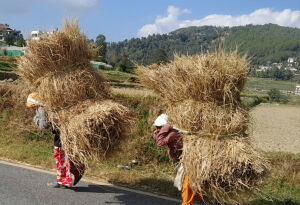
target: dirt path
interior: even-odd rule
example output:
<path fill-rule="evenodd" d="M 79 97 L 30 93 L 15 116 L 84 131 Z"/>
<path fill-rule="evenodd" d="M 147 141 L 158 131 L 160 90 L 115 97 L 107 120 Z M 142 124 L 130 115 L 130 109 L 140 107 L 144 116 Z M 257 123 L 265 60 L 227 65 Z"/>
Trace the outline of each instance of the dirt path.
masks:
<path fill-rule="evenodd" d="M 300 153 L 300 106 L 277 105 L 275 104 L 262 104 L 251 111 L 251 115 L 252 119 L 253 127 L 252 135 L 255 146 L 265 151 L 274 151 L 285 152 Z"/>

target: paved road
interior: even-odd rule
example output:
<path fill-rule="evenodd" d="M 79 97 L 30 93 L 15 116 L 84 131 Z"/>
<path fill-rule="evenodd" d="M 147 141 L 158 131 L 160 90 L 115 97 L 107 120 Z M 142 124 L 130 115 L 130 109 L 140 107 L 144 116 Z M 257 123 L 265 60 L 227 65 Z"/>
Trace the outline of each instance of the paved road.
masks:
<path fill-rule="evenodd" d="M 174 205 L 180 203 L 155 197 L 118 189 L 114 187 L 103 185 L 98 185 L 84 182 L 80 182 L 77 186 L 70 189 L 60 188 L 50 188 L 46 186 L 47 182 L 52 182 L 55 178 L 55 176 L 48 174 L 0 163 L 0 204 L 3 205 L 92 205 L 97 204 L 113 205 L 117 204 L 132 205 Z"/>

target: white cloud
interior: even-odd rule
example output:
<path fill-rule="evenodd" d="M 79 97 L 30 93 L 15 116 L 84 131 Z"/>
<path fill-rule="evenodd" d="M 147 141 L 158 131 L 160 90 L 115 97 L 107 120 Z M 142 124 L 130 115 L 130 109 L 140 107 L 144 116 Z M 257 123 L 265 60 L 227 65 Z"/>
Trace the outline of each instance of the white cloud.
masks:
<path fill-rule="evenodd" d="M 182 14 L 186 13 L 190 13 L 190 11 L 186 9 L 182 10 L 173 6 L 169 6 L 167 10 L 168 15 L 164 17 L 158 16 L 153 24 L 147 24 L 140 28 L 138 32 L 138 37 L 145 37 L 152 34 L 158 34 L 167 33 L 177 29 L 192 26 L 201 26 L 205 25 L 222 26 L 230 26 L 228 27 L 243 25 L 252 24 L 256 25 L 261 24 L 273 23 L 278 25 L 292 27 L 296 27 L 300 28 L 300 11 L 294 11 L 290 9 L 285 9 L 281 11 L 274 11 L 269 8 L 264 8 L 256 10 L 250 14 L 246 14 L 238 16 L 215 14 L 209 15 L 201 19 L 187 20 L 180 20 L 179 17 Z"/>

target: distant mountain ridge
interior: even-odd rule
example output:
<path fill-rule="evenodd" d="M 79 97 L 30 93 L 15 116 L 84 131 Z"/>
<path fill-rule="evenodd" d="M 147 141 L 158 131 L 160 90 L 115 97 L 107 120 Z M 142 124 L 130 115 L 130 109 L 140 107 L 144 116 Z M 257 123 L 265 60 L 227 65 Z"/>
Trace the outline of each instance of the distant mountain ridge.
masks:
<path fill-rule="evenodd" d="M 141 38 L 133 38 L 129 40 L 125 40 L 120 42 L 112 42 L 108 44 L 107 57 L 108 61 L 119 55 L 125 55 L 132 61 L 143 64 L 147 64 L 151 63 L 151 56 L 156 49 L 163 49 L 167 54 L 170 60 L 172 59 L 174 53 L 193 55 L 200 52 L 217 47 L 220 42 L 223 42 L 224 47 L 231 50 L 237 48 L 241 54 L 247 54 L 251 59 L 251 64 L 265 64 L 268 62 L 279 62 L 286 61 L 290 57 L 300 57 L 300 29 L 279 26 L 274 24 L 266 24 L 264 25 L 252 25 L 233 27 L 223 27 L 207 26 L 182 28 L 169 33 L 170 34 L 156 34 Z"/>

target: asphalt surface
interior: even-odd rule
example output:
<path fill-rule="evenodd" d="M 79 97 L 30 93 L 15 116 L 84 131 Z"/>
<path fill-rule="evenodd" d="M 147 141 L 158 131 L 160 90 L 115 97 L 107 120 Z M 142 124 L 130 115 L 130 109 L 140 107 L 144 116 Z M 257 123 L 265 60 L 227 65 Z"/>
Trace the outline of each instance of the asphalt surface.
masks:
<path fill-rule="evenodd" d="M 128 191 L 120 190 L 111 186 L 91 184 L 93 183 L 80 182 L 74 187 L 69 189 L 61 188 L 50 188 L 45 185 L 49 182 L 55 181 L 55 176 L 48 174 L 8 165 L 0 163 L 0 205 L 76 205 L 92 205 L 96 204 L 113 205 L 119 204 L 130 205 L 174 205 L 180 203 L 172 201 Z"/>

